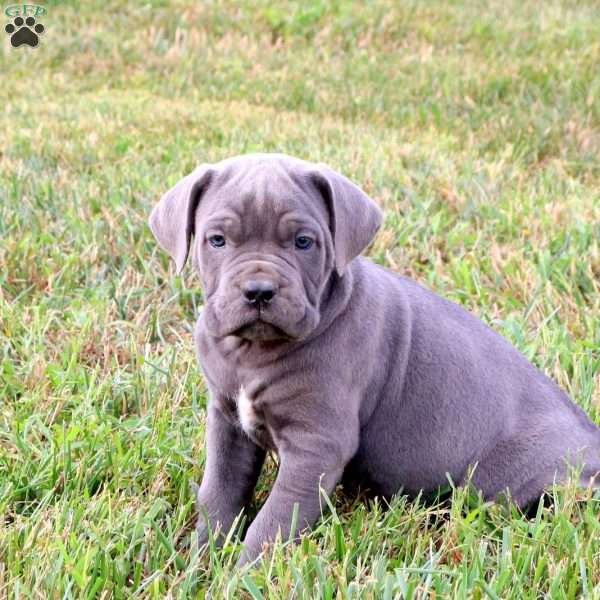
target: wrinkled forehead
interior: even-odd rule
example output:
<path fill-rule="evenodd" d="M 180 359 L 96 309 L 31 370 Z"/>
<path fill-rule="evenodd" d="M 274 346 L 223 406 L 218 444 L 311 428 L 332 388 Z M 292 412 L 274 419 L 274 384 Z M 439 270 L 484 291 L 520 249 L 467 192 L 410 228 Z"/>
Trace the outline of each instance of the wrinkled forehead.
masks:
<path fill-rule="evenodd" d="M 290 169 L 276 162 L 267 161 L 246 165 L 230 165 L 217 174 L 199 208 L 199 217 L 203 224 L 213 221 L 234 219 L 242 222 L 244 231 L 266 231 L 271 227 L 275 228 L 283 220 L 320 228 L 328 227 L 329 217 L 323 200 L 305 172 Z"/>

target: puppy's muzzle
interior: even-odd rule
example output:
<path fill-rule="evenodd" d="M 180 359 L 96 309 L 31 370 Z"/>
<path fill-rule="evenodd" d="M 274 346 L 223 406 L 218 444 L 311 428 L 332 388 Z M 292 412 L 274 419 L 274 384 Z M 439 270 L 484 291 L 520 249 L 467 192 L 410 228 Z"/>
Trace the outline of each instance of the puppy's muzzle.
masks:
<path fill-rule="evenodd" d="M 267 279 L 254 279 L 248 281 L 242 285 L 242 292 L 245 302 L 259 310 L 269 305 L 273 300 L 277 292 L 277 286 L 274 281 Z"/>

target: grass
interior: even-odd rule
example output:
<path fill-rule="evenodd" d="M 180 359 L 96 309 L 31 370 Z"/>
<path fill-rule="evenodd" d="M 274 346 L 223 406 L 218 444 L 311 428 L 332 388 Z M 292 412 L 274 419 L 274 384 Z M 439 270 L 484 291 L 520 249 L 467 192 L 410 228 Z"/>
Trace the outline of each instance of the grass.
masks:
<path fill-rule="evenodd" d="M 193 504 L 188 485 L 202 476 L 206 389 L 195 362 L 190 330 L 203 295 L 190 269 L 179 279 L 147 229 L 147 215 L 163 191 L 197 164 L 251 151 L 281 151 L 328 163 L 361 184 L 386 210 L 386 226 L 369 252 L 374 259 L 412 277 L 481 316 L 556 381 L 600 424 L 600 12 L 596 1 L 459 0 L 353 2 L 153 2 L 50 2 L 41 47 L 13 49 L 5 37 L 0 53 L 0 140 L 0 592 L 0 598 L 184 598 L 210 595 L 214 598 L 600 598 L 600 528 L 598 503 L 576 489 L 555 490 L 555 503 L 528 520 L 513 511 L 476 501 L 465 490 L 454 490 L 452 505 L 394 500 L 389 510 L 338 494 L 320 524 L 295 547 L 281 542 L 258 570 L 235 571 L 238 548 L 234 535 L 223 551 L 196 552 L 193 545 Z M 257 494 L 257 508 L 265 498 L 276 467 L 270 462 Z"/>

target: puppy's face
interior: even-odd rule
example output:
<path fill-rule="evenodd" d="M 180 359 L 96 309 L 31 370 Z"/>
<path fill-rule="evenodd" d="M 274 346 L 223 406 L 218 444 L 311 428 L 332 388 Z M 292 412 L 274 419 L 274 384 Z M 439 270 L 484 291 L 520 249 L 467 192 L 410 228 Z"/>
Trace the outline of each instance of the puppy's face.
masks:
<path fill-rule="evenodd" d="M 334 268 L 333 245 L 328 216 L 324 203 L 298 184 L 283 170 L 269 165 L 259 164 L 235 176 L 227 171 L 216 178 L 205 194 L 196 215 L 194 261 L 202 279 L 205 299 L 204 321 L 210 333 L 218 337 L 234 335 L 251 340 L 300 339 L 305 337 L 319 324 L 319 305 L 326 284 Z"/>
<path fill-rule="evenodd" d="M 283 155 L 256 154 L 237 157 L 212 165 L 203 165 L 165 194 L 150 216 L 150 226 L 158 241 L 171 254 L 181 272 L 191 248 L 194 263 L 201 276 L 205 297 L 204 322 L 209 334 L 220 338 L 233 335 L 253 341 L 298 340 L 307 337 L 318 325 L 328 283 L 343 274 L 348 263 L 368 245 L 381 223 L 381 211 L 363 192 L 344 177 L 323 165 L 316 165 Z"/>

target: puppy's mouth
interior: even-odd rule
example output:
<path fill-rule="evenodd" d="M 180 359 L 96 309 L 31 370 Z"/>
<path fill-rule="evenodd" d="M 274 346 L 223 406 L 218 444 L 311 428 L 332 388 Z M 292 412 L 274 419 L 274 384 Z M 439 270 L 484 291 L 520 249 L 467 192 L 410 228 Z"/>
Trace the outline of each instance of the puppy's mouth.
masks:
<path fill-rule="evenodd" d="M 294 338 L 280 328 L 259 318 L 259 319 L 245 324 L 232 332 L 232 335 L 251 341 L 260 341 L 291 340 Z"/>

